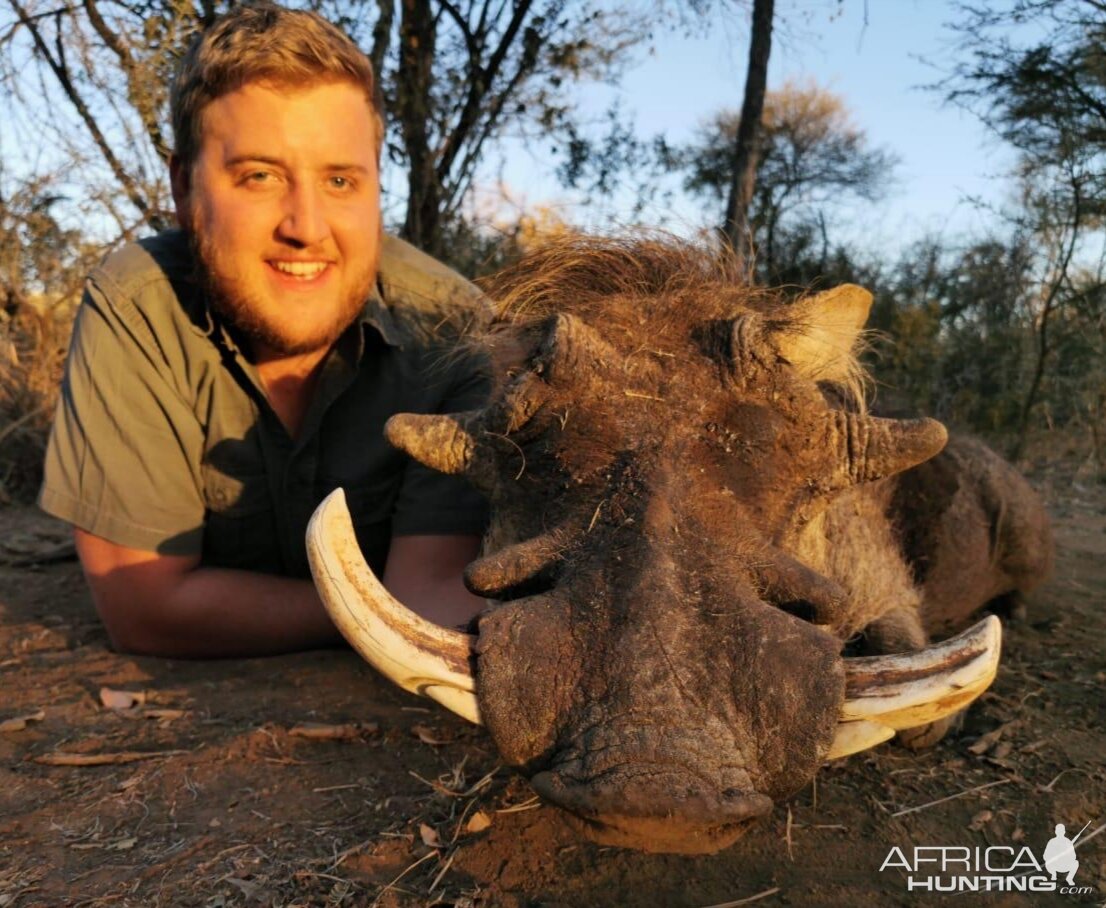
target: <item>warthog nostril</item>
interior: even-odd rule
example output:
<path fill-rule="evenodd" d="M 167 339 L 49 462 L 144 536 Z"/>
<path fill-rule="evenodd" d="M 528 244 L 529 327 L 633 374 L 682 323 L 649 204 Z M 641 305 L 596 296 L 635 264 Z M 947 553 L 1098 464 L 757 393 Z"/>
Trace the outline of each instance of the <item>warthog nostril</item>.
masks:
<path fill-rule="evenodd" d="M 742 792 L 732 789 L 728 789 L 723 792 L 723 799 L 720 805 L 720 818 L 726 821 L 749 820 L 755 819 L 770 813 L 774 802 L 768 797 L 759 793 Z"/>
<path fill-rule="evenodd" d="M 773 806 L 772 800 L 764 794 L 732 788 L 720 792 L 701 791 L 687 784 L 685 778 L 678 774 L 665 778 L 662 785 L 653 777 L 648 784 L 634 779 L 622 780 L 620 784 L 592 784 L 567 781 L 556 772 L 542 772 L 531 778 L 530 782 L 535 791 L 548 801 L 588 819 L 617 825 L 623 821 L 663 818 L 675 827 L 715 826 L 752 820 L 768 814 Z"/>

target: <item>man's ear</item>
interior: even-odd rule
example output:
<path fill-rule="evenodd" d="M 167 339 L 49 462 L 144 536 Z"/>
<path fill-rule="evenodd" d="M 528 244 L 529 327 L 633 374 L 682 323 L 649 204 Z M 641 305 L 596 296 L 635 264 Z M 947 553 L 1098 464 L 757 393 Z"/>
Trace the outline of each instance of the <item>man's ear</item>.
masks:
<path fill-rule="evenodd" d="M 185 165 L 179 156 L 174 153 L 170 155 L 168 163 L 170 172 L 171 191 L 179 225 L 185 229 L 190 229 L 191 225 L 190 208 L 191 177 L 191 168 Z"/>

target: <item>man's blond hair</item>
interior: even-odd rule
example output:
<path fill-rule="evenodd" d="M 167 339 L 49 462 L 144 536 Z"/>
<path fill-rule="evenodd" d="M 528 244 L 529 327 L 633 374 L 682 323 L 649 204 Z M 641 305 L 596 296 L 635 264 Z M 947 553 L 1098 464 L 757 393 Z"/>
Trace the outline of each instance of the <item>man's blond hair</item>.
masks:
<path fill-rule="evenodd" d="M 195 37 L 182 59 L 170 92 L 170 114 L 177 156 L 187 169 L 194 163 L 202 141 L 202 113 L 207 104 L 251 82 L 270 82 L 277 86 L 302 87 L 343 80 L 363 89 L 374 116 L 378 158 L 383 140 L 382 100 L 370 60 L 343 31 L 314 12 L 288 9 L 266 0 L 238 5 Z"/>

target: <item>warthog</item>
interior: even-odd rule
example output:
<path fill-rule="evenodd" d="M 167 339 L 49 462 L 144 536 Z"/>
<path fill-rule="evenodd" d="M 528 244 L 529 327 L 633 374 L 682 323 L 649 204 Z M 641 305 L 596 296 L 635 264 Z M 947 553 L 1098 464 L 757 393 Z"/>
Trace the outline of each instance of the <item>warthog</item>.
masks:
<path fill-rule="evenodd" d="M 889 420 L 867 414 L 854 350 L 867 317 L 871 294 L 849 285 L 787 303 L 775 295 L 743 287 L 719 257 L 669 240 L 608 241 L 576 238 L 546 247 L 503 277 L 491 290 L 500 314 L 484 337 L 495 384 L 489 405 L 476 413 L 393 416 L 385 430 L 390 441 L 427 466 L 468 477 L 490 500 L 494 519 L 482 557 L 467 568 L 466 584 L 489 601 L 473 635 L 447 630 L 414 616 L 385 591 L 361 558 L 340 491 L 320 506 L 307 537 L 317 585 L 336 623 L 362 655 L 395 681 L 485 725 L 505 761 L 523 771 L 541 797 L 572 812 L 598 841 L 662 851 L 707 852 L 727 846 L 753 821 L 809 782 L 821 763 L 877 744 L 897 733 L 915 743 L 937 740 L 952 717 L 988 686 L 998 666 L 1000 623 L 993 615 L 952 639 L 930 646 L 931 636 L 957 630 L 990 599 L 1032 588 L 1048 570 L 1052 543 L 1037 496 L 1011 468 L 979 443 L 946 443 L 945 427 L 932 419 Z"/>

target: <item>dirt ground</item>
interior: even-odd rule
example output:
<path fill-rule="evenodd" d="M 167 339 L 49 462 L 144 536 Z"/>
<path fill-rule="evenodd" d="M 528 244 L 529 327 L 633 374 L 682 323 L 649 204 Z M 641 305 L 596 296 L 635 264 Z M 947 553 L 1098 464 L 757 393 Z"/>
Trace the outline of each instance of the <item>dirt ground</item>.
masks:
<path fill-rule="evenodd" d="M 1036 476 L 1055 517 L 1059 564 L 1051 582 L 1033 598 L 1027 620 L 1008 625 L 1003 662 L 996 684 L 971 711 L 961 731 L 920 756 L 888 745 L 824 768 L 815 782 L 733 847 L 708 858 L 652 855 L 599 847 L 579 838 L 557 810 L 538 803 L 525 783 L 502 768 L 483 732 L 393 688 L 348 651 L 315 652 L 273 659 L 196 663 L 115 655 L 96 621 L 75 562 L 63 559 L 65 534 L 32 510 L 0 510 L 0 707 L 0 908 L 39 906 L 513 906 L 794 906 L 1106 904 L 1106 836 L 1089 838 L 1106 820 L 1106 487 L 1049 471 Z M 881 867 L 891 847 L 1027 845 L 1039 856 L 1059 821 L 1073 834 L 1087 823 L 1076 882 L 1089 893 L 941 896 L 907 891 L 905 870 Z"/>

